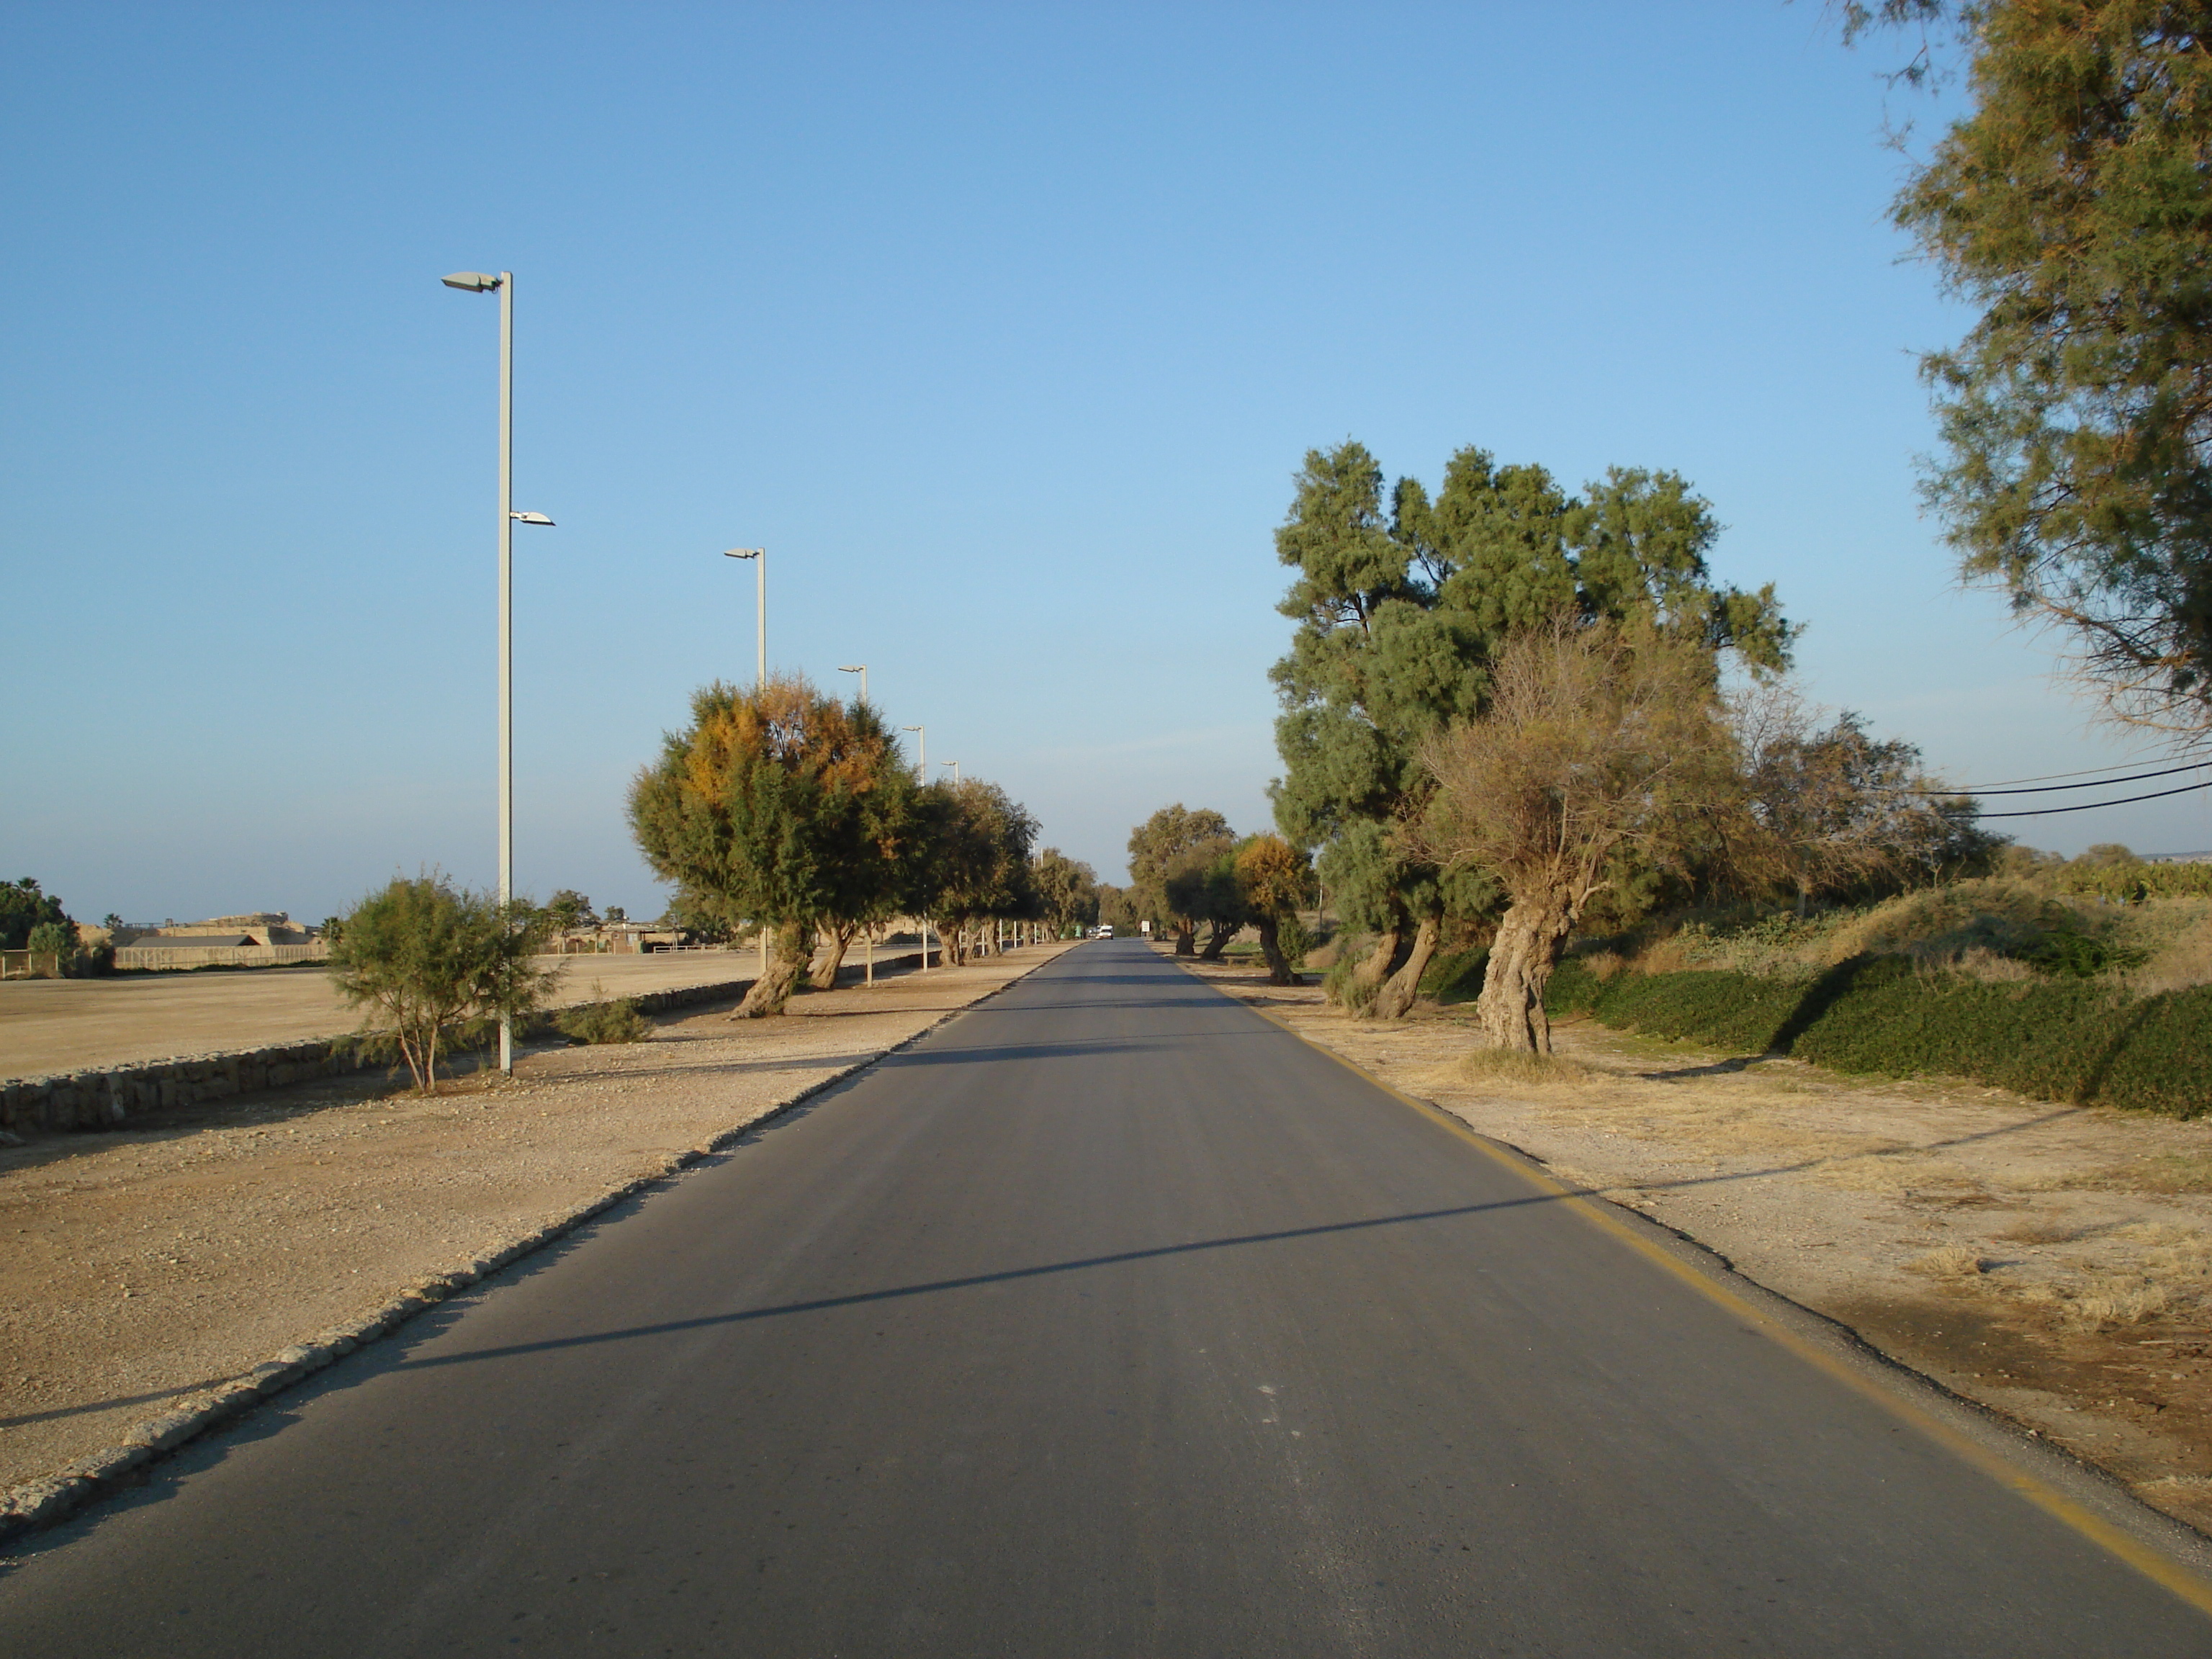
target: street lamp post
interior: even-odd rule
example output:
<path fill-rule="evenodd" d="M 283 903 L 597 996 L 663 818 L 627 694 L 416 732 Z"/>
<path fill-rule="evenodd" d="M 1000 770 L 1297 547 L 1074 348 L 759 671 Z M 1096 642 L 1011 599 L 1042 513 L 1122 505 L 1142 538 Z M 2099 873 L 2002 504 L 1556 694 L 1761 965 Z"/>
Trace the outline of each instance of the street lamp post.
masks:
<path fill-rule="evenodd" d="M 757 690 L 765 687 L 767 659 L 766 647 L 766 628 L 765 548 L 726 550 L 726 556 L 755 562 L 757 573 Z"/>
<path fill-rule="evenodd" d="M 757 693 L 764 690 L 766 676 L 766 629 L 765 548 L 726 550 L 725 556 L 755 562 L 757 575 Z M 766 978 L 769 964 L 769 941 L 766 924 L 764 921 L 758 922 L 760 935 L 760 973 L 763 979 Z"/>
<path fill-rule="evenodd" d="M 940 765 L 951 770 L 955 783 L 960 782 L 960 763 L 956 760 L 940 763 Z"/>
<path fill-rule="evenodd" d="M 514 511 L 512 505 L 513 354 L 513 274 L 463 271 L 441 277 L 444 285 L 465 293 L 498 292 L 501 301 L 500 423 L 498 511 L 499 896 L 503 909 L 513 902 L 512 637 L 512 530 L 516 522 L 550 526 L 554 521 L 542 514 Z M 503 1015 L 500 1024 L 499 1064 L 502 1074 L 513 1074 L 512 1023 Z"/>
<path fill-rule="evenodd" d="M 927 784 L 926 739 L 926 726 L 922 725 L 902 726 L 902 729 L 917 734 L 918 753 L 917 781 L 925 788 Z M 927 916 L 921 917 L 921 970 L 927 972 L 929 967 L 929 927 Z"/>
<path fill-rule="evenodd" d="M 867 678 L 867 670 L 866 665 L 840 665 L 839 672 L 860 675 L 860 702 L 863 704 L 868 703 Z"/>

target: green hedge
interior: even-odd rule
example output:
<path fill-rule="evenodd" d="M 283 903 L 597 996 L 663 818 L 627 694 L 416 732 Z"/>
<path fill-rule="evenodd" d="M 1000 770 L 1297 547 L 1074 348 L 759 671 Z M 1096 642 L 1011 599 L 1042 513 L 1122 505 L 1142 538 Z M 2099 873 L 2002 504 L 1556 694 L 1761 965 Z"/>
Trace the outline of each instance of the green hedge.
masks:
<path fill-rule="evenodd" d="M 1648 975 L 1623 974 L 1602 983 L 1572 959 L 1562 965 L 1546 992 L 1547 1009 L 1555 1016 L 1583 1012 L 1611 1025 L 1753 1053 L 1785 1053 L 1846 1073 L 1902 1076 L 1930 1072 L 1964 1076 L 2042 1098 L 2126 1107 L 2190 1118 L 2212 1110 L 2212 986 L 2131 1000 L 2112 986 L 2077 979 L 1992 983 L 1957 975 L 1927 975 L 1897 957 L 1862 957 L 1807 981 L 1786 981 L 1711 969 Z"/>

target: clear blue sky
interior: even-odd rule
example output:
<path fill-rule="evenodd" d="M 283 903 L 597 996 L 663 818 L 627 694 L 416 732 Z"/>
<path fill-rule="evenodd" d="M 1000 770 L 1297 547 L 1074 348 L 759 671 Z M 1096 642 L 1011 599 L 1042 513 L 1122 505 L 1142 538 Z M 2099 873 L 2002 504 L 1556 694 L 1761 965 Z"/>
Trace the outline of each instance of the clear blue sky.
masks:
<path fill-rule="evenodd" d="M 1273 705 L 1265 672 L 1287 638 L 1271 539 L 1304 451 L 1356 434 L 1390 470 L 1430 479 L 1467 442 L 1582 480 L 1614 462 L 1680 470 L 1717 506 L 1725 578 L 1781 584 L 1811 694 L 1917 742 L 1958 782 L 2121 760 L 1991 597 L 1959 593 L 1911 487 L 1930 429 L 1912 358 L 1963 325 L 1885 222 L 1900 161 L 1880 144 L 1884 53 L 1843 52 L 1815 4 L 1695 5 L 21 6 L 0 7 L 0 378 L 2 875 L 36 874 L 80 915 L 156 919 L 271 907 L 319 918 L 396 872 L 435 863 L 474 884 L 493 878 L 495 304 L 439 285 L 455 268 L 518 272 L 518 501 L 559 526 L 518 534 L 518 880 L 653 913 L 662 901 L 627 840 L 623 790 L 702 680 L 751 672 L 752 587 L 725 546 L 771 548 L 771 660 L 825 681 L 865 660 L 877 702 L 1036 812 L 1047 839 L 1119 879 L 1128 826 L 1172 799 L 1264 827 Z M 2027 829 L 2040 846 L 2212 847 L 2212 816 L 2201 795 Z"/>

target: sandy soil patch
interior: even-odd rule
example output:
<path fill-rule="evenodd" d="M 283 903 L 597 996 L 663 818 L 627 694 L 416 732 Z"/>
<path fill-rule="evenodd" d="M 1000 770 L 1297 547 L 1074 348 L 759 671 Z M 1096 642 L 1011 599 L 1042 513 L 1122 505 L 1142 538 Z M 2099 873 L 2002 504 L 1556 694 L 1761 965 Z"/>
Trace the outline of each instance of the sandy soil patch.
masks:
<path fill-rule="evenodd" d="M 1479 1131 L 1540 1159 L 1558 1174 L 1704 1243 L 1762 1285 L 1848 1325 L 1877 1349 L 2111 1470 L 2166 1513 L 2212 1531 L 2212 1125 L 2040 1103 L 1973 1084 L 1850 1080 L 1796 1060 L 1737 1056 L 1615 1033 L 1589 1021 L 1556 1028 L 1561 1065 L 1501 1068 L 1477 1055 L 1470 1009 L 1423 1009 L 1400 1024 L 1356 1021 L 1326 1004 L 1317 987 L 1279 990 L 1249 967 L 1191 963 L 1182 964 L 1402 1090 L 1450 1110 Z"/>
<path fill-rule="evenodd" d="M 0 985 L 0 1078 L 16 1078 L 261 1047 L 342 1035 L 358 1028 L 362 1015 L 337 996 L 323 968 L 307 967 L 132 975 L 86 980 L 10 981 Z M 757 956 L 741 950 L 544 958 L 568 964 L 556 1003 L 586 1000 L 596 980 L 614 997 L 752 977 Z"/>
<path fill-rule="evenodd" d="M 647 1042 L 590 1048 L 538 1045 L 520 1057 L 513 1080 L 479 1072 L 427 1098 L 374 1073 L 299 1085 L 233 1102 L 149 1116 L 109 1133 L 51 1137 L 0 1152 L 0 1489 L 39 1477 L 118 1440 L 124 1430 L 241 1374 L 293 1343 L 374 1312 L 404 1287 L 571 1213 L 596 1195 L 762 1115 L 820 1079 L 896 1044 L 1066 949 L 1046 945 L 969 964 L 795 1000 L 787 1019 L 737 1023 L 724 1006 L 666 1016 Z"/>

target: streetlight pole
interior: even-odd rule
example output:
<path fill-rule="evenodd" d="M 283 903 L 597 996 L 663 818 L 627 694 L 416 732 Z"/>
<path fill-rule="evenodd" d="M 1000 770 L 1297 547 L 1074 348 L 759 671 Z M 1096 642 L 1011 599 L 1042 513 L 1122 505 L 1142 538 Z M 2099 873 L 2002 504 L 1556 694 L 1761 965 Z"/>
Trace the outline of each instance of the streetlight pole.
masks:
<path fill-rule="evenodd" d="M 956 760 L 940 763 L 941 766 L 950 769 L 953 774 L 953 779 L 956 783 L 960 781 L 959 761 Z"/>
<path fill-rule="evenodd" d="M 757 573 L 757 690 L 764 689 L 767 666 L 766 636 L 766 594 L 765 578 L 766 552 L 764 548 L 726 550 L 726 556 L 755 562 Z"/>
<path fill-rule="evenodd" d="M 839 672 L 857 673 L 860 677 L 860 702 L 865 705 L 868 702 L 867 679 L 867 669 L 866 665 L 841 665 Z"/>
<path fill-rule="evenodd" d="M 550 526 L 554 521 L 542 514 L 514 511 L 512 505 L 513 362 L 513 272 L 489 273 L 464 271 L 441 277 L 444 285 L 464 292 L 497 292 L 500 296 L 500 420 L 498 514 L 499 898 L 503 910 L 513 902 L 512 632 L 512 532 L 516 521 Z M 502 1075 L 513 1074 L 513 1034 L 511 1022 L 503 1014 L 500 1024 L 499 1064 Z"/>
<path fill-rule="evenodd" d="M 765 690 L 767 659 L 766 647 L 766 598 L 765 578 L 766 553 L 764 548 L 726 550 L 725 556 L 755 562 L 757 575 L 757 695 Z M 765 981 L 769 967 L 769 935 L 765 921 L 758 921 L 761 976 Z"/>
<path fill-rule="evenodd" d="M 917 734 L 918 753 L 917 781 L 925 788 L 927 783 L 926 742 L 926 725 L 903 726 L 901 729 Z M 921 970 L 927 972 L 929 968 L 929 923 L 926 915 L 921 918 Z"/>

